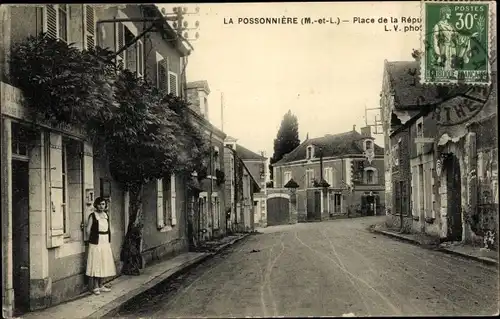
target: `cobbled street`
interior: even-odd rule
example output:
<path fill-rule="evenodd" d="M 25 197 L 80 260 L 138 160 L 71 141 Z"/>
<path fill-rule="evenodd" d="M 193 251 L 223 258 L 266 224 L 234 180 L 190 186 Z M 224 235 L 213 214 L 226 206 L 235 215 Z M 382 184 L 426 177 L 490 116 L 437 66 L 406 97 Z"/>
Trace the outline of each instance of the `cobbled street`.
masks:
<path fill-rule="evenodd" d="M 311 316 L 340 316 L 351 313 L 358 316 L 407 315 L 491 315 L 498 312 L 498 272 L 495 267 L 426 249 L 370 232 L 367 226 L 382 221 L 384 217 L 368 217 L 354 219 L 271 227 L 261 229 L 259 234 L 253 235 L 193 269 L 134 299 L 122 308 L 115 316 L 180 317 Z"/>

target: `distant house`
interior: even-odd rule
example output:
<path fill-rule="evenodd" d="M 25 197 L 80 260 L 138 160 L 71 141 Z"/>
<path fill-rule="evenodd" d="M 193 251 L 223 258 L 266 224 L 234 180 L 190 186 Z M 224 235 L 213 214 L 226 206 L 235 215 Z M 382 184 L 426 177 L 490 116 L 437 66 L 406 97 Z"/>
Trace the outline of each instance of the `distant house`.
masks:
<path fill-rule="evenodd" d="M 384 203 L 383 149 L 375 144 L 369 127 L 362 128 L 360 133 L 356 131 L 354 126 L 352 131 L 305 140 L 296 148 L 279 161 L 273 165 L 275 189 L 284 188 L 285 184 L 292 179 L 299 185 L 297 191 L 297 207 L 298 221 L 327 219 L 336 215 L 377 215 L 383 213 Z M 272 214 L 268 210 L 268 215 Z"/>
<path fill-rule="evenodd" d="M 267 193 L 266 184 L 266 178 L 268 170 L 267 158 L 248 149 L 237 143 L 237 139 L 229 136 L 226 139 L 226 145 L 230 145 L 245 165 L 255 181 L 258 183 L 260 190 L 254 194 L 253 204 L 254 208 L 254 219 L 256 226 L 266 227 L 267 213 L 266 197 Z"/>
<path fill-rule="evenodd" d="M 254 218 L 255 214 L 254 196 L 260 192 L 260 188 L 259 184 L 254 178 L 251 172 L 243 160 L 239 156 L 232 143 L 226 143 L 224 153 L 225 182 L 226 204 L 225 208 L 227 224 L 227 228 L 231 231 L 235 232 L 248 231 L 253 231 L 256 226 Z"/>
<path fill-rule="evenodd" d="M 211 155 L 205 160 L 208 168 L 205 172 L 198 172 L 198 178 L 200 181 L 200 192 L 196 202 L 193 207 L 193 212 L 190 216 L 189 222 L 191 223 L 192 235 L 200 242 L 216 237 L 222 236 L 226 234 L 226 214 L 224 213 L 225 201 L 225 181 L 224 158 L 224 141 L 226 134 L 210 123 L 208 115 L 208 97 L 210 93 L 210 89 L 206 80 L 190 82 L 186 83 L 186 93 L 193 115 L 193 119 L 205 134 L 211 148 Z"/>

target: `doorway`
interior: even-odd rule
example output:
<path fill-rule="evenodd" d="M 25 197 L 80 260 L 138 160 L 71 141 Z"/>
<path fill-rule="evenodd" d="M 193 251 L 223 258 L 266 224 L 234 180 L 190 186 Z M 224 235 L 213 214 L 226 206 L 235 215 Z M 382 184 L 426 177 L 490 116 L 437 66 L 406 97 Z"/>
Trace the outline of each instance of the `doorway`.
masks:
<path fill-rule="evenodd" d="M 446 170 L 447 190 L 447 215 L 448 227 L 447 236 L 450 241 L 462 241 L 462 218 L 461 195 L 461 176 L 459 160 L 454 154 L 451 154 L 445 159 L 444 166 Z"/>
<path fill-rule="evenodd" d="M 12 164 L 12 229 L 13 279 L 13 283 L 15 303 L 15 310 L 16 314 L 23 313 L 29 310 L 30 281 L 29 234 L 29 162 L 24 160 L 17 160 L 13 159 Z"/>

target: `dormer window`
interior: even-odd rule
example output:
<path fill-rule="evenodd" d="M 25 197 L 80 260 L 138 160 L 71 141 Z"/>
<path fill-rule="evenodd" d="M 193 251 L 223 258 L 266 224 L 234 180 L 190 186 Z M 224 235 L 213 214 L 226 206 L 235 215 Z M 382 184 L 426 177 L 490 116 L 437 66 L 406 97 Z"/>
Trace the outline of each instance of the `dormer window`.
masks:
<path fill-rule="evenodd" d="M 307 147 L 306 155 L 306 159 L 312 159 L 314 156 L 314 148 L 312 145 Z"/>
<path fill-rule="evenodd" d="M 367 150 L 372 150 L 373 148 L 373 141 L 369 140 L 365 140 L 364 144 L 364 148 L 365 152 Z"/>

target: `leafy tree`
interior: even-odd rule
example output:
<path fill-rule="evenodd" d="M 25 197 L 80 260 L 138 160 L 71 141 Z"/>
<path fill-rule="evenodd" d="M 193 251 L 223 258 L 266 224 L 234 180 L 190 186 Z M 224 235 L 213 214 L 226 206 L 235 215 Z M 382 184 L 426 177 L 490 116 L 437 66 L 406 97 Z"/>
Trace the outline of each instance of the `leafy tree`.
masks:
<path fill-rule="evenodd" d="M 290 152 L 298 146 L 300 145 L 300 142 L 298 130 L 298 121 L 296 116 L 292 114 L 290 109 L 284 116 L 279 129 L 277 136 L 274 140 L 274 153 L 270 161 L 271 165 L 277 162 L 282 159 L 284 155 Z M 273 178 L 273 171 L 270 165 L 271 179 Z"/>
<path fill-rule="evenodd" d="M 209 152 L 208 144 L 203 134 L 195 124 L 185 101 L 181 98 L 165 94 L 127 70 L 117 75 L 114 66 L 111 62 L 114 53 L 100 48 L 94 51 L 80 51 L 72 45 L 42 35 L 38 37 L 30 37 L 19 43 L 14 45 L 10 59 L 11 73 L 14 84 L 21 89 L 35 121 L 39 120 L 55 126 L 61 123 L 65 123 L 86 129 L 87 134 L 94 144 L 101 145 L 109 161 L 111 174 L 130 194 L 128 230 L 122 247 L 121 258 L 124 263 L 122 272 L 126 274 L 138 274 L 141 265 L 140 244 L 142 236 L 142 191 L 145 184 L 151 181 L 170 176 L 173 172 L 182 177 L 189 176 L 196 169 L 203 167 L 203 160 Z"/>
<path fill-rule="evenodd" d="M 70 44 L 48 37 L 43 34 L 37 37 L 33 36 L 13 45 L 10 57 L 10 77 L 14 84 L 22 90 L 26 103 L 33 111 L 31 115 L 35 122 L 44 122 L 56 126 L 61 123 L 77 125 L 91 123 L 93 118 L 103 109 L 109 109 L 115 104 L 113 90 L 113 67 L 105 62 L 112 52 L 100 49 L 96 51 L 82 51 Z"/>

